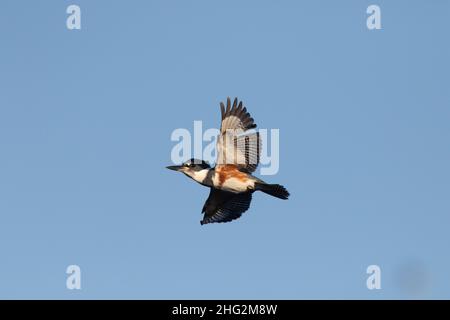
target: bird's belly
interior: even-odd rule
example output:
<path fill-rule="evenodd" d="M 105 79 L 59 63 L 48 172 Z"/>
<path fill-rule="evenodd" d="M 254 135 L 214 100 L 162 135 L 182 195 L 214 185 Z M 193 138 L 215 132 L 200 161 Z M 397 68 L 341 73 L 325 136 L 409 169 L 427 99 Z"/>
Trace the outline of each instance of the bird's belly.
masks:
<path fill-rule="evenodd" d="M 246 192 L 247 191 L 254 188 L 254 181 L 248 179 L 245 181 L 240 180 L 242 179 L 234 178 L 227 178 L 222 184 L 219 188 L 225 191 L 228 191 L 236 193 Z"/>

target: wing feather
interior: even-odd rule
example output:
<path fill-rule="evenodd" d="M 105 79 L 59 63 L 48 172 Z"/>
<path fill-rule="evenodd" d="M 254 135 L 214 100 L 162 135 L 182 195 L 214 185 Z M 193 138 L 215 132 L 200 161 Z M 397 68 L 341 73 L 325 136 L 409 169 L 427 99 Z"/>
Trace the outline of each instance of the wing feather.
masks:
<path fill-rule="evenodd" d="M 220 103 L 222 121 L 221 126 L 220 135 L 217 141 L 217 153 L 218 155 L 216 165 L 232 164 L 237 165 L 239 169 L 249 172 L 255 171 L 259 163 L 261 150 L 261 142 L 259 134 L 255 131 L 256 125 L 253 119 L 242 102 L 235 98 L 231 106 L 231 100 L 228 96 L 226 103 L 226 108 L 223 102 Z"/>
<path fill-rule="evenodd" d="M 204 205 L 202 212 L 204 216 L 201 224 L 228 222 L 239 218 L 249 208 L 252 197 L 252 192 L 236 194 L 213 188 L 212 187 L 209 196 Z"/>

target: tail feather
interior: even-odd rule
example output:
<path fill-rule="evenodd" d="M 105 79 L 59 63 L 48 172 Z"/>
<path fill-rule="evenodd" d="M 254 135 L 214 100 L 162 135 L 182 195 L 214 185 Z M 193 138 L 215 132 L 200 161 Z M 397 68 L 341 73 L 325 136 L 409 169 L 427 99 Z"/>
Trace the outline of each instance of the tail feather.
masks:
<path fill-rule="evenodd" d="M 276 184 L 255 183 L 255 190 L 257 190 L 261 191 L 265 193 L 284 200 L 288 199 L 288 198 L 290 194 L 289 193 L 284 186 L 277 184 Z"/>

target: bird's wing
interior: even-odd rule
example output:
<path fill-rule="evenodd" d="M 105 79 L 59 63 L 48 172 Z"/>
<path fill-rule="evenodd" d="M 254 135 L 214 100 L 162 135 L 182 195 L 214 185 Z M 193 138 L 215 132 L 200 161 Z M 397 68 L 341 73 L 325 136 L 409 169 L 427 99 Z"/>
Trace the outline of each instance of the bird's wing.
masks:
<path fill-rule="evenodd" d="M 227 103 L 226 108 L 223 102 L 220 103 L 221 109 L 221 126 L 220 135 L 217 141 L 217 165 L 227 165 L 231 164 L 236 165 L 239 169 L 250 173 L 256 170 L 260 160 L 261 148 L 261 142 L 258 131 L 253 130 L 256 126 L 254 120 L 243 106 L 241 100 L 238 104 L 238 100 L 236 97 L 231 107 L 231 99 L 227 97 Z"/>
<path fill-rule="evenodd" d="M 249 208 L 252 197 L 252 193 L 243 193 L 237 194 L 213 188 L 212 187 L 209 196 L 204 205 L 202 212 L 204 212 L 204 216 L 201 224 L 228 222 L 239 218 Z"/>

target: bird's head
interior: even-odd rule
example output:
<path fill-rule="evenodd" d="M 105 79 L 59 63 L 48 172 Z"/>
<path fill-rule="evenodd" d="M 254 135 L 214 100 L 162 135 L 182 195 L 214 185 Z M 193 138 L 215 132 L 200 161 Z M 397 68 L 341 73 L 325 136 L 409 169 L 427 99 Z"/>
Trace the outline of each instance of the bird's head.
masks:
<path fill-rule="evenodd" d="M 195 180 L 200 181 L 202 177 L 203 178 L 207 171 L 211 168 L 209 164 L 205 161 L 197 159 L 192 158 L 181 165 L 173 166 L 168 166 L 165 168 L 176 171 L 181 172 Z"/>

